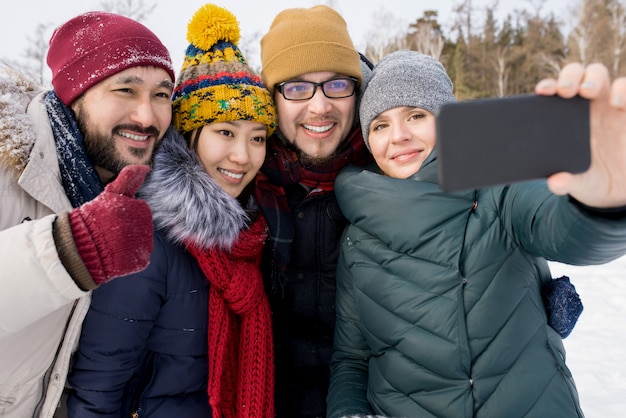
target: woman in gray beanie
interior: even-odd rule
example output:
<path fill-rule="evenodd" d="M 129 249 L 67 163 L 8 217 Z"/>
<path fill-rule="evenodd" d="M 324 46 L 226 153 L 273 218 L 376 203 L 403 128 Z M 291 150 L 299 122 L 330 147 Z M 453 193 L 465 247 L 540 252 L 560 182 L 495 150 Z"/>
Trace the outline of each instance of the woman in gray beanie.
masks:
<path fill-rule="evenodd" d="M 565 352 L 560 336 L 548 323 L 540 288 L 552 278 L 546 259 L 577 265 L 605 263 L 626 253 L 626 154 L 615 149 L 626 149 L 626 105 L 626 78 L 611 83 L 604 66 L 571 64 L 563 68 L 558 80 L 544 80 L 535 88 L 538 94 L 570 97 L 579 94 L 591 100 L 592 167 L 580 176 L 560 172 L 549 179 L 454 193 L 444 192 L 438 184 L 434 113 L 443 103 L 454 101 L 453 86 L 442 65 L 436 59 L 416 52 L 402 51 L 388 55 L 375 68 L 361 98 L 360 117 L 364 138 L 378 165 L 366 168 L 347 167 L 336 180 L 335 189 L 341 209 L 350 223 L 343 235 L 337 275 L 337 318 L 328 399 L 328 418 L 374 414 L 395 417 L 582 417 L 574 381 L 565 363 Z"/>

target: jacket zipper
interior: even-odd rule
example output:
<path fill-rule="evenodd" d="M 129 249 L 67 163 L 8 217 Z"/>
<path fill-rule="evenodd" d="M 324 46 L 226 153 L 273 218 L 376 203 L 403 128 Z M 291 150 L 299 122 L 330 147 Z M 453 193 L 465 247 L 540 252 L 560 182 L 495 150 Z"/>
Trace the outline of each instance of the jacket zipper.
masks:
<path fill-rule="evenodd" d="M 156 364 L 156 357 L 153 352 L 149 357 L 151 357 L 151 371 L 148 379 L 145 386 L 142 387 L 141 393 L 137 398 L 135 402 L 134 401 L 135 407 L 135 411 L 131 412 L 130 417 L 133 418 L 139 418 L 140 416 L 139 412 L 141 408 L 142 399 L 146 391 L 151 384 L 155 374 Z"/>

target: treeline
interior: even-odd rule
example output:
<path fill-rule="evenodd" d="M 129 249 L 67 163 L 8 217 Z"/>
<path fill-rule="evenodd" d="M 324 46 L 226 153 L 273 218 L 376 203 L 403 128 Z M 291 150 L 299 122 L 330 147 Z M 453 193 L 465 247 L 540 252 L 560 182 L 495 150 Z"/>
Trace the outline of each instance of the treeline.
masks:
<path fill-rule="evenodd" d="M 454 11 L 455 21 L 449 33 L 444 33 L 436 11 L 427 11 L 407 28 L 406 33 L 380 43 L 366 45 L 365 55 L 375 63 L 388 52 L 400 49 L 412 49 L 435 56 L 445 65 L 455 86 L 455 92 L 459 100 L 486 97 L 499 97 L 532 92 L 537 81 L 543 78 L 556 76 L 563 65 L 576 60 L 583 63 L 601 62 L 608 67 L 613 77 L 626 75 L 626 8 L 621 0 L 582 0 L 571 4 L 573 14 L 570 20 L 570 31 L 566 34 L 562 33 L 564 24 L 551 14 L 545 16 L 523 10 L 510 14 L 501 22 L 496 19 L 495 6 L 486 8 L 480 16 L 472 10 L 472 0 L 465 0 Z"/>

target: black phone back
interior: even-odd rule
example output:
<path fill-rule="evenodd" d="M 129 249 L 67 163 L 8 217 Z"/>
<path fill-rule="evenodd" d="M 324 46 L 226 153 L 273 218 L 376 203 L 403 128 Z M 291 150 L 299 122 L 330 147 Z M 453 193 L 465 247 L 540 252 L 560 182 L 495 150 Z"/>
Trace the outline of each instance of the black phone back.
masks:
<path fill-rule="evenodd" d="M 560 171 L 579 173 L 587 170 L 591 162 L 589 114 L 589 101 L 578 96 L 568 100 L 555 96 L 523 95 L 500 98 L 474 100 L 443 105 L 436 114 L 436 123 L 440 184 L 445 190 L 452 191 L 478 188 L 546 177 Z"/>

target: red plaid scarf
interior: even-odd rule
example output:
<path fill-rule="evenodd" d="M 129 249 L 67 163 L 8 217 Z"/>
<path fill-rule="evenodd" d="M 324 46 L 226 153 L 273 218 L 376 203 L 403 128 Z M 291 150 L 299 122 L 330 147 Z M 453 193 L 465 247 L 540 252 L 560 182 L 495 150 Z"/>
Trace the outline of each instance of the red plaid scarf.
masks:
<path fill-rule="evenodd" d="M 328 164 L 304 167 L 295 150 L 285 146 L 274 136 L 268 143 L 266 160 L 257 178 L 255 197 L 267 220 L 272 237 L 271 241 L 273 257 L 272 264 L 274 269 L 281 271 L 285 269 L 290 258 L 290 252 L 293 233 L 292 217 L 285 190 L 286 187 L 297 184 L 303 184 L 313 189 L 311 194 L 331 192 L 334 188 L 334 182 L 341 169 L 351 164 L 363 166 L 373 160 L 363 141 L 360 128 L 355 128 L 345 142 L 340 146 L 334 159 Z M 276 290 L 276 275 L 272 272 L 271 283 L 271 291 Z"/>
<path fill-rule="evenodd" d="M 211 285 L 210 289 L 208 334 L 209 364 L 208 394 L 214 417 L 237 418 L 266 418 L 274 416 L 274 382 L 273 345 L 270 307 L 264 290 L 259 268 L 262 249 L 267 235 L 267 223 L 262 216 L 247 229 L 241 232 L 235 245 L 228 251 L 221 249 L 201 249 L 187 243 L 187 249 L 196 259 Z"/>
<path fill-rule="evenodd" d="M 371 160 L 371 155 L 366 148 L 361 133 L 360 129 L 354 129 L 348 138 L 337 151 L 337 155 L 329 163 L 305 166 L 295 150 L 285 146 L 275 137 L 268 141 L 267 157 L 261 171 L 268 178 L 270 183 L 281 186 L 287 186 L 299 183 L 309 187 L 313 190 L 320 190 L 326 192 L 333 190 L 334 186 L 334 181 L 340 170 L 350 164 L 362 166 Z"/>

